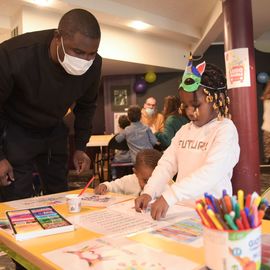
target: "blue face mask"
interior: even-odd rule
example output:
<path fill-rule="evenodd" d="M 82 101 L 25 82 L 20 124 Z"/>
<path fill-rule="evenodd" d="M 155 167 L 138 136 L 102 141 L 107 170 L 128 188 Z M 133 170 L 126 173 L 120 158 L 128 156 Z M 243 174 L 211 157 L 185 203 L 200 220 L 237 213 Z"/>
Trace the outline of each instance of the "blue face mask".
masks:
<path fill-rule="evenodd" d="M 150 116 L 150 117 L 154 115 L 155 111 L 153 108 L 146 108 L 145 110 L 148 116 Z"/>

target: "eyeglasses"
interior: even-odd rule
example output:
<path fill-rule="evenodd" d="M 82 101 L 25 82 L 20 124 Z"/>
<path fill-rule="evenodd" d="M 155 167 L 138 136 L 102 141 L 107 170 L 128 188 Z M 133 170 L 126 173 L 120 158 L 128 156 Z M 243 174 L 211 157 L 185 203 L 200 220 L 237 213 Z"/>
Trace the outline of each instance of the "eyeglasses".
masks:
<path fill-rule="evenodd" d="M 155 107 L 157 105 L 155 104 L 146 103 L 147 106 L 151 106 Z"/>

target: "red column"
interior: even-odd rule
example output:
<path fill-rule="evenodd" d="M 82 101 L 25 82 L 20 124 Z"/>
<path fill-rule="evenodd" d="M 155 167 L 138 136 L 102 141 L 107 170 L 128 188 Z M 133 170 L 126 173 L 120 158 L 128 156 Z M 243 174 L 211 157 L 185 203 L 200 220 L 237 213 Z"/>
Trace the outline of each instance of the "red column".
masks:
<path fill-rule="evenodd" d="M 246 193 L 250 193 L 254 191 L 260 192 L 260 180 L 259 151 L 258 128 L 258 116 L 257 105 L 256 82 L 253 33 L 252 11 L 251 0 L 223 0 L 224 28 L 224 46 L 225 51 L 240 48 L 248 48 L 249 52 L 249 58 L 251 82 L 251 87 L 245 87 L 230 89 L 231 105 L 230 110 L 232 115 L 232 119 L 236 125 L 239 135 L 240 148 L 241 150 L 239 162 L 235 168 L 233 178 L 232 180 L 234 193 L 239 189 L 243 189 Z"/>

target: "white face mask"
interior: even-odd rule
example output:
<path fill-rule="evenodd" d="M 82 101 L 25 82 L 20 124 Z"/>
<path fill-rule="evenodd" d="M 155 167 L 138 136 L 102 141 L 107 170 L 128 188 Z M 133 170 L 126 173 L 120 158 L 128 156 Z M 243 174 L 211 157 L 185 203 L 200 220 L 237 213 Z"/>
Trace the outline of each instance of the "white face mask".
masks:
<path fill-rule="evenodd" d="M 155 112 L 156 111 L 152 108 L 146 108 L 145 110 L 149 117 L 150 116 L 151 117 L 152 115 L 153 117 L 153 115 Z"/>
<path fill-rule="evenodd" d="M 58 49 L 59 48 L 57 45 L 57 57 L 59 62 L 65 70 L 68 73 L 72 75 L 81 75 L 85 73 L 90 67 L 93 63 L 94 59 L 89 60 L 89 61 L 72 56 L 66 53 L 64 48 L 62 36 L 61 39 L 61 43 L 64 54 L 64 58 L 62 62 L 59 56 Z"/>

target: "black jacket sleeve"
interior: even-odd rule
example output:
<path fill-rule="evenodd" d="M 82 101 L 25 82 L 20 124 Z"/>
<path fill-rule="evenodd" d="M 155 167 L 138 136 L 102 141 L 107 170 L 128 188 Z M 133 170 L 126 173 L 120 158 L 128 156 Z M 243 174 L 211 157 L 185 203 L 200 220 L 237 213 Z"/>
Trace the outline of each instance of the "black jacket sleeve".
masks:
<path fill-rule="evenodd" d="M 75 120 L 74 124 L 75 136 L 75 149 L 85 151 L 87 142 L 88 142 L 90 137 L 92 133 L 92 121 L 95 113 L 98 94 L 100 83 L 101 69 L 102 61 L 101 57 L 99 57 L 97 65 L 94 72 L 93 72 L 92 76 L 95 76 L 95 79 L 86 92 L 81 98 L 77 100 L 76 105 L 74 109 Z"/>

